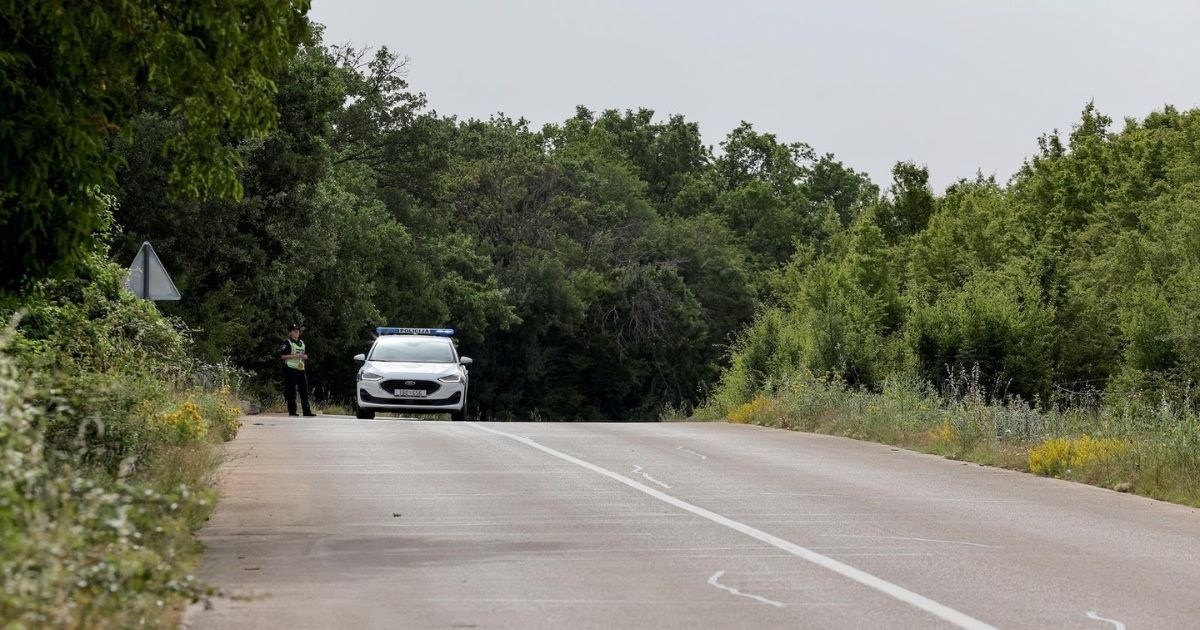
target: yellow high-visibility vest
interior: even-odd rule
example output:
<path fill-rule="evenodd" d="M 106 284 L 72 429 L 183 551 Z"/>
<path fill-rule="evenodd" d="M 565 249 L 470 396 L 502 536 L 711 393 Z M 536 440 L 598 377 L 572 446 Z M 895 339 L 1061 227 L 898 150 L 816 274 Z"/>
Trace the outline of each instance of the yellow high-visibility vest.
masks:
<path fill-rule="evenodd" d="M 299 370 L 304 370 L 304 359 L 294 358 L 284 361 L 288 368 Z M 301 354 L 305 353 L 305 345 L 303 341 L 293 341 L 289 339 L 288 342 L 291 346 L 292 350 L 291 354 Z"/>

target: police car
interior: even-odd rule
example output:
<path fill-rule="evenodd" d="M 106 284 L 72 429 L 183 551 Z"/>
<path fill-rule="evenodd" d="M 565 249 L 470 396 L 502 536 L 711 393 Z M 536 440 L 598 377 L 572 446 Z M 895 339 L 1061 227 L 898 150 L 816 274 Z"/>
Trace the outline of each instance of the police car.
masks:
<path fill-rule="evenodd" d="M 468 365 L 472 363 L 472 358 L 459 356 L 453 340 L 454 329 L 443 329 L 382 327 L 375 329 L 378 335 L 367 354 L 357 354 L 354 359 L 362 364 L 357 376 L 357 418 L 373 419 L 377 411 L 392 411 L 408 413 L 450 413 L 452 420 L 462 420 L 468 389 Z"/>

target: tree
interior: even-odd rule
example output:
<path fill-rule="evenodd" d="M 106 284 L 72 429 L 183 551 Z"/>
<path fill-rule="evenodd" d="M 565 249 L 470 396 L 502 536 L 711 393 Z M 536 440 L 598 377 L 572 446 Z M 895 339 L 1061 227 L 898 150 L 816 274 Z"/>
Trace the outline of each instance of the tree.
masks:
<path fill-rule="evenodd" d="M 717 180 L 714 207 L 743 242 L 757 271 L 768 271 L 785 264 L 800 247 L 813 247 L 820 249 L 835 229 L 848 226 L 862 209 L 876 200 L 878 190 L 868 178 L 844 167 L 829 153 L 819 159 L 808 145 L 801 143 L 781 143 L 773 134 L 756 132 L 749 123 L 744 122 L 731 132 L 722 144 L 725 153 L 714 161 L 712 179 Z M 678 195 L 703 203 L 709 178 L 695 178 Z"/>
<path fill-rule="evenodd" d="M 880 209 L 880 223 L 890 243 L 917 233 L 925 228 L 934 212 L 935 199 L 932 191 L 929 187 L 929 177 L 928 168 L 909 162 L 898 162 L 892 169 L 893 183 L 890 189 L 891 199 Z"/>
<path fill-rule="evenodd" d="M 765 182 L 780 196 L 790 196 L 809 174 L 809 164 L 816 158 L 812 148 L 803 143 L 793 143 L 787 144 L 779 142 L 774 134 L 756 132 L 750 123 L 743 121 L 722 143 L 725 154 L 716 160 L 716 169 L 725 181 L 727 189 L 736 189 L 753 181 Z"/>
<path fill-rule="evenodd" d="M 0 289 L 12 290 L 32 280 L 67 271 L 85 256 L 103 209 L 95 191 L 114 184 L 119 155 L 106 151 L 106 144 L 115 134 L 126 134 L 150 94 L 164 99 L 186 124 L 165 146 L 173 190 L 194 195 L 240 196 L 241 187 L 234 172 L 240 160 L 226 138 L 262 136 L 275 121 L 272 75 L 287 62 L 307 31 L 308 0 L 234 0 L 218 3 L 200 3 L 183 0 L 132 0 L 98 3 L 30 2 L 23 0 L 0 0 L 0 230 L 10 236 L 0 255 Z"/>
<path fill-rule="evenodd" d="M 571 144 L 580 143 L 602 144 L 611 150 L 614 156 L 626 160 L 635 168 L 640 179 L 646 183 L 648 200 L 662 210 L 667 210 L 675 196 L 692 180 L 703 175 L 711 163 L 711 151 L 703 144 L 698 125 L 687 121 L 682 115 L 673 115 L 665 122 L 653 122 L 654 111 L 643 108 L 621 112 L 607 109 L 598 116 L 586 108 L 578 107 L 575 116 L 560 125 L 547 125 L 542 133 L 555 150 L 560 150 Z"/>
<path fill-rule="evenodd" d="M 803 187 L 805 196 L 816 206 L 828 204 L 832 207 L 842 226 L 847 227 L 855 220 L 862 209 L 876 201 L 879 194 L 879 188 L 865 175 L 846 167 L 830 153 L 822 156 L 813 163 L 810 173 Z"/>

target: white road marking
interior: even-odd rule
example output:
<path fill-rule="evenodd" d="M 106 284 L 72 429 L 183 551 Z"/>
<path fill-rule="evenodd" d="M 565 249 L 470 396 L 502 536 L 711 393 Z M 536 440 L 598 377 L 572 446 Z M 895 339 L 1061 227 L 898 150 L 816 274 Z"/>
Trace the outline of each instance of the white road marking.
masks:
<path fill-rule="evenodd" d="M 638 465 L 634 465 L 633 473 L 640 474 L 643 478 L 664 488 L 670 488 L 670 486 L 660 481 L 653 478 L 647 473 L 641 471 L 642 467 Z"/>
<path fill-rule="evenodd" d="M 1117 630 L 1125 630 L 1125 626 L 1122 622 L 1114 620 L 1101 617 L 1095 612 L 1091 611 L 1088 611 L 1087 614 L 1088 617 L 1094 620 L 1110 623 L 1114 625 Z"/>
<path fill-rule="evenodd" d="M 708 579 L 708 583 L 716 587 L 727 591 L 735 595 L 754 599 L 763 603 L 782 608 L 785 604 L 759 596 L 740 592 L 738 589 L 721 584 L 717 581 L 724 573 L 724 571 L 718 571 Z"/>
<path fill-rule="evenodd" d="M 806 548 L 687 502 L 591 463 L 542 445 L 531 439 L 468 422 L 468 426 L 511 439 L 614 480 L 666 503 L 776 547 L 796 556 L 931 614 L 961 628 L 972 630 L 997 630 L 991 625 L 871 574 Z"/>
<path fill-rule="evenodd" d="M 691 450 L 685 448 L 681 446 L 677 446 L 677 450 L 680 450 L 687 453 L 706 460 L 707 456 Z"/>
<path fill-rule="evenodd" d="M 995 546 L 984 544 L 965 541 L 930 539 L 914 537 L 886 536 L 864 535 L 854 535 L 828 534 L 825 536 L 836 537 L 861 538 L 874 539 L 904 540 L 939 543 L 964 545 L 988 548 L 996 548 Z"/>

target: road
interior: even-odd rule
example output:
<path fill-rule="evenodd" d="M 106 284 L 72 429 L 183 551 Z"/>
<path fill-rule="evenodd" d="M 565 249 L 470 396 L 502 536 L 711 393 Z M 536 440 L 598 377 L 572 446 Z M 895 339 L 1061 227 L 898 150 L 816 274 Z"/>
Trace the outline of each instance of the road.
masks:
<path fill-rule="evenodd" d="M 222 474 L 222 500 L 200 536 L 206 546 L 202 576 L 238 597 L 217 599 L 211 609 L 191 608 L 183 621 L 188 628 L 1039 628 L 1122 629 L 1200 627 L 1200 511 L 1096 488 L 840 438 L 721 423 L 616 424 L 488 423 L 253 416 L 232 444 Z"/>

